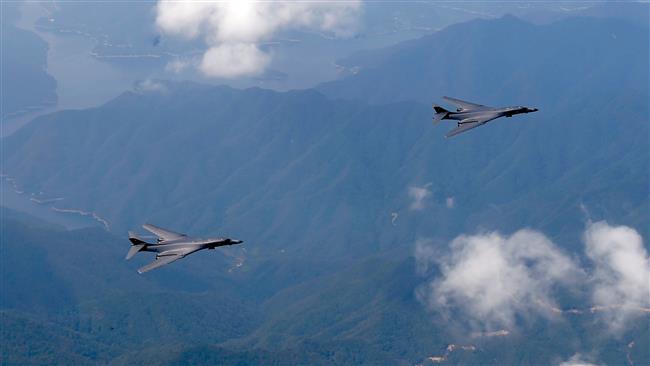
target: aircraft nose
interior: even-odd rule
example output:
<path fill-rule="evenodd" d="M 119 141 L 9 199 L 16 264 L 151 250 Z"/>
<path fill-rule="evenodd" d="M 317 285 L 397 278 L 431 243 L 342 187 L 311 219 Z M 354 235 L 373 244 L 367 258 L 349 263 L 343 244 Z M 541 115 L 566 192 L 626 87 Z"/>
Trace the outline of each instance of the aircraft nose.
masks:
<path fill-rule="evenodd" d="M 244 242 L 241 240 L 231 240 L 231 243 L 234 244 L 239 244 Z"/>

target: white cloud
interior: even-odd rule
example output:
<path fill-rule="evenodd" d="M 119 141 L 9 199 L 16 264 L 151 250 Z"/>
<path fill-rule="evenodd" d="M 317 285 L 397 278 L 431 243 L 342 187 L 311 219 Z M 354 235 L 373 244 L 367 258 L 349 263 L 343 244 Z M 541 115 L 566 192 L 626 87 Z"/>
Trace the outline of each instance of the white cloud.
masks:
<path fill-rule="evenodd" d="M 400 215 L 396 212 L 392 212 L 391 215 L 391 224 L 394 226 L 396 226 L 396 221 L 399 216 Z"/>
<path fill-rule="evenodd" d="M 416 240 L 415 249 L 416 269 L 418 274 L 425 275 L 428 270 L 430 265 L 436 261 L 436 251 L 432 244 L 432 240 L 428 239 L 421 238 Z"/>
<path fill-rule="evenodd" d="M 611 311 L 601 312 L 614 332 L 623 329 L 628 322 L 640 313 L 638 309 L 644 307 L 650 307 L 650 263 L 647 252 L 643 245 L 643 239 L 634 229 L 624 226 L 613 227 L 604 222 L 589 224 L 584 235 L 587 256 L 594 262 L 593 285 L 593 301 L 596 306 L 612 307 Z"/>
<path fill-rule="evenodd" d="M 432 184 L 429 183 L 422 187 L 412 186 L 408 188 L 408 195 L 413 200 L 409 208 L 412 210 L 417 211 L 421 210 L 425 208 L 425 200 L 431 196 L 431 191 L 427 188 Z"/>
<path fill-rule="evenodd" d="M 192 61 L 188 60 L 177 59 L 170 62 L 165 67 L 166 71 L 170 71 L 176 73 L 180 73 L 182 72 L 190 66 L 192 65 Z"/>
<path fill-rule="evenodd" d="M 168 91 L 168 87 L 161 82 L 149 79 L 136 83 L 134 90 L 140 93 L 164 93 Z"/>
<path fill-rule="evenodd" d="M 447 208 L 451 208 L 450 209 L 455 207 L 455 199 L 452 195 L 451 197 L 447 197 L 446 202 L 446 204 Z"/>
<path fill-rule="evenodd" d="M 270 61 L 270 56 L 259 49 L 255 44 L 241 43 L 232 44 L 227 43 L 212 47 L 206 51 L 200 64 L 200 69 L 207 75 L 236 77 L 240 76 L 257 74 L 259 71 L 264 70 Z"/>
<path fill-rule="evenodd" d="M 357 18 L 361 8 L 361 1 L 329 2 L 256 1 L 244 0 L 209 2 L 175 1 L 160 0 L 157 5 L 157 26 L 165 33 L 190 39 L 203 37 L 208 47 L 199 65 L 200 70 L 208 76 L 229 78 L 262 73 L 269 63 L 271 56 L 259 48 L 260 42 L 269 38 L 278 31 L 289 29 L 307 29 L 324 31 L 339 36 L 351 35 L 356 26 Z"/>
<path fill-rule="evenodd" d="M 596 366 L 596 364 L 590 361 L 588 361 L 584 355 L 577 353 L 576 353 L 568 360 L 564 361 L 559 364 L 559 366 Z"/>
<path fill-rule="evenodd" d="M 425 274 L 432 263 L 438 264 L 441 275 L 418 290 L 418 298 L 430 308 L 442 312 L 460 309 L 474 327 L 491 330 L 501 327 L 514 327 L 517 318 L 554 313 L 560 314 L 555 304 L 552 290 L 559 285 L 574 289 L 587 289 L 593 301 L 589 310 L 599 316 L 610 330 L 617 332 L 623 330 L 632 319 L 650 311 L 650 261 L 641 236 L 634 229 L 624 226 L 613 227 L 604 222 L 588 223 L 584 235 L 585 253 L 594 265 L 589 268 L 583 268 L 561 251 L 557 246 L 541 233 L 530 230 L 521 230 L 508 237 L 495 232 L 477 235 L 461 235 L 450 243 L 450 253 L 446 254 L 434 251 L 430 241 L 420 238 L 414 247 L 418 274 Z"/>
<path fill-rule="evenodd" d="M 514 326 L 516 315 L 548 314 L 548 308 L 543 304 L 554 304 L 550 289 L 554 284 L 570 282 L 581 275 L 573 261 L 559 250 L 550 240 L 540 233 L 529 230 L 521 230 L 509 237 L 503 236 L 496 232 L 470 236 L 462 235 L 451 242 L 451 255 L 440 258 L 440 266 L 442 277 L 431 282 L 425 292 L 420 292 L 420 298 L 432 308 L 460 307 L 479 327 L 490 330 Z M 421 249 L 419 253 L 427 253 Z"/>

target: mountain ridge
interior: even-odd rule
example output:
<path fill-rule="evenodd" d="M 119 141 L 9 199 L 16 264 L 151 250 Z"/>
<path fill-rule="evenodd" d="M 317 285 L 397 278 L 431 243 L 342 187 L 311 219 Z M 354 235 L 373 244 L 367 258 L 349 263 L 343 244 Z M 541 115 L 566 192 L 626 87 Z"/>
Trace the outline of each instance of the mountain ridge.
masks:
<path fill-rule="evenodd" d="M 595 27 L 612 21 L 567 19 L 561 26 L 533 26 L 507 17 L 449 29 L 446 37 L 467 40 L 458 47 L 450 43 L 446 60 L 417 57 L 432 54 L 431 44 L 414 42 L 409 56 L 397 54 L 368 72 L 324 86 L 328 90 L 279 93 L 261 89 L 245 90 L 152 80 L 98 108 L 55 113 L 37 119 L 2 142 L 2 171 L 13 178 L 26 190 L 65 198 L 57 204 L 99 213 L 110 221 L 111 234 L 96 228 L 70 232 L 12 221 L 3 228 L 3 247 L 17 286 L 4 292 L 2 312 L 11 313 L 7 324 L 29 336 L 16 340 L 21 345 L 40 329 L 62 344 L 87 336 L 91 348 L 96 341 L 103 354 L 87 355 L 83 350 L 60 354 L 60 359 L 81 362 L 89 360 L 122 364 L 255 363 L 281 364 L 420 363 L 443 354 L 447 363 L 553 364 L 584 350 L 600 350 L 595 357 L 607 363 L 623 363 L 628 351 L 641 363 L 645 362 L 642 346 L 629 351 L 628 342 L 644 343 L 649 333 L 640 320 L 621 337 L 609 337 L 589 313 L 523 320 L 502 337 L 470 336 L 421 304 L 414 292 L 430 281 L 418 274 L 413 252 L 417 239 L 430 239 L 434 253 L 449 253 L 448 243 L 459 235 L 497 231 L 506 235 L 526 227 L 543 233 L 571 257 L 582 258 L 585 222 L 602 220 L 631 227 L 648 239 L 648 117 L 647 58 L 614 59 L 639 52 L 633 41 L 648 38 L 633 26 Z M 244 246 L 200 253 L 140 277 L 134 269 L 153 258 L 138 254 L 131 262 L 122 262 L 129 244 L 125 234 L 146 221 L 192 235 L 229 235 L 245 241 Z M 450 125 L 430 126 L 432 95 L 462 92 L 455 96 L 484 102 L 505 101 L 541 107 L 538 113 L 495 122 L 453 139 L 441 138 Z M 522 39 L 546 46 L 543 51 L 481 58 L 473 57 L 505 35 L 516 41 Z M 563 74 L 547 75 L 551 61 L 576 74 L 566 81 Z M 439 75 L 426 72 L 431 65 L 444 65 L 445 81 L 430 85 Z M 25 247 L 43 254 L 36 269 L 28 266 L 32 254 Z M 448 345 L 474 346 L 474 351 L 446 352 Z M 513 76 L 495 88 L 493 81 L 508 72 Z M 397 80 L 410 60 L 409 80 Z M 63 325 L 60 333 L 52 334 L 51 320 Z M 580 39 L 586 42 L 559 57 Z M 29 313 L 14 313 L 21 303 Z M 54 353 L 44 363 L 58 360 Z M 464 316 L 453 308 L 451 316 Z M 46 307 L 48 299 L 58 307 Z"/>

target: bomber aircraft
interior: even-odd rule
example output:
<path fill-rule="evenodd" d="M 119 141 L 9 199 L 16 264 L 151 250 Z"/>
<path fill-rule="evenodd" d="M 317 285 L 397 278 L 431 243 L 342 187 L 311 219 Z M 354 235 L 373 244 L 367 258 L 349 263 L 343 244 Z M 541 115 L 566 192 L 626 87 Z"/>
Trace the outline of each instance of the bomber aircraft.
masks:
<path fill-rule="evenodd" d="M 435 114 L 433 118 L 433 123 L 436 124 L 444 119 L 457 120 L 457 126 L 444 136 L 448 138 L 485 124 L 497 118 L 504 117 L 511 117 L 517 114 L 536 112 L 539 109 L 521 106 L 503 107 L 491 107 L 464 101 L 449 97 L 444 96 L 443 99 L 452 104 L 456 105 L 458 109 L 454 112 L 434 104 L 433 107 Z"/>
<path fill-rule="evenodd" d="M 186 235 L 163 229 L 159 227 L 149 224 L 144 224 L 142 227 L 156 235 L 158 238 L 156 243 L 149 243 L 140 238 L 134 233 L 129 230 L 129 239 L 132 245 L 126 257 L 127 260 L 132 258 L 135 254 L 141 251 L 157 253 L 155 261 L 137 270 L 140 274 L 173 262 L 197 251 L 205 249 L 215 249 L 216 247 L 225 246 L 242 243 L 244 241 L 227 238 L 212 238 L 202 239 L 189 237 Z"/>

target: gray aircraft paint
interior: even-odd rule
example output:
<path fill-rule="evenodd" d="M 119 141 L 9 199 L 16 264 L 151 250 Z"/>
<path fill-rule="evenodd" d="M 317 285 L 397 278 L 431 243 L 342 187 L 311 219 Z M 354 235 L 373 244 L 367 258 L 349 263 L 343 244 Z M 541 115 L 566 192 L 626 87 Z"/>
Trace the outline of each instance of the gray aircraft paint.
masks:
<path fill-rule="evenodd" d="M 443 99 L 452 104 L 457 106 L 456 112 L 453 112 L 434 104 L 433 108 L 436 113 L 433 118 L 433 123 L 436 124 L 445 119 L 454 120 L 458 121 L 457 126 L 444 136 L 448 138 L 485 124 L 495 119 L 502 117 L 511 117 L 517 114 L 536 112 L 539 109 L 522 106 L 496 107 L 491 107 L 444 96 Z"/>
<path fill-rule="evenodd" d="M 195 252 L 205 249 L 215 249 L 216 247 L 233 245 L 242 243 L 244 241 L 227 238 L 208 238 L 204 239 L 188 237 L 187 235 L 174 232 L 149 224 L 144 224 L 143 228 L 158 236 L 157 243 L 149 243 L 138 237 L 135 233 L 129 231 L 129 239 L 132 245 L 126 257 L 127 260 L 133 257 L 137 252 L 157 252 L 155 261 L 139 269 L 137 273 L 143 273 L 173 262 Z"/>

